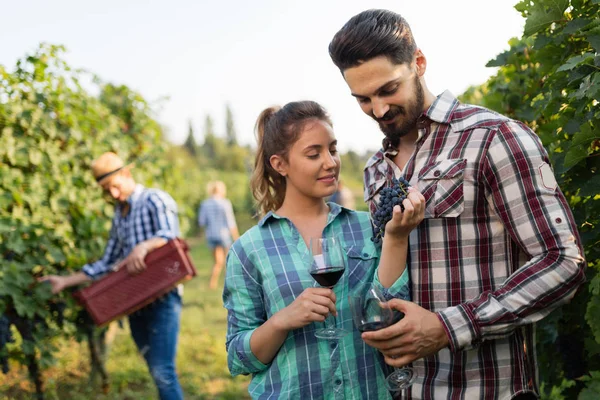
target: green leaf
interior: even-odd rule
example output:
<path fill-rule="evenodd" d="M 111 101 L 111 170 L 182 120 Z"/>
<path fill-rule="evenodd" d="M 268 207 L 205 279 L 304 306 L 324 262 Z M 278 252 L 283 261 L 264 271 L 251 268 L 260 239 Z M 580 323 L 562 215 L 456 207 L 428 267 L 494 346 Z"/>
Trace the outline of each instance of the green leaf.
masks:
<path fill-rule="evenodd" d="M 588 157 L 588 152 L 587 147 L 580 145 L 582 146 L 571 146 L 565 157 L 564 166 L 567 169 L 571 168 L 583 160 Z"/>
<path fill-rule="evenodd" d="M 573 20 L 568 22 L 563 30 L 563 33 L 571 34 L 576 32 L 580 30 L 582 28 L 588 25 L 592 20 L 588 19 L 575 19 Z"/>
<path fill-rule="evenodd" d="M 600 132 L 594 132 L 588 122 L 580 127 L 579 132 L 575 133 L 574 137 L 573 137 L 571 145 L 574 146 L 588 146 L 595 139 L 600 138 Z"/>
<path fill-rule="evenodd" d="M 600 194 L 600 175 L 597 175 L 587 181 L 585 185 L 581 187 L 579 194 L 581 196 L 594 196 L 598 194 Z"/>
<path fill-rule="evenodd" d="M 587 38 L 588 41 L 593 48 L 598 52 L 600 52 L 600 35 L 595 34 L 593 35 L 588 35 Z"/>
<path fill-rule="evenodd" d="M 578 65 L 586 61 L 590 58 L 594 58 L 594 54 L 590 53 L 587 53 L 580 55 L 569 58 L 566 63 L 561 66 L 557 69 L 557 72 L 565 71 L 570 70 L 574 68 Z"/>
<path fill-rule="evenodd" d="M 569 0 L 550 0 L 546 2 L 535 2 L 529 11 L 530 14 L 526 21 L 524 32 L 524 36 L 530 36 L 548 26 L 552 23 L 561 20 L 564 16 L 564 12 L 569 5 Z"/>

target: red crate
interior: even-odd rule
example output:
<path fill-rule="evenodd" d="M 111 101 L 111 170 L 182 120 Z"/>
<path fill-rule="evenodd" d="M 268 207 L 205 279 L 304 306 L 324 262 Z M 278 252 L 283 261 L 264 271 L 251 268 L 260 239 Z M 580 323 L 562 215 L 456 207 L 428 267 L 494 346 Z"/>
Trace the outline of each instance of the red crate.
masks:
<path fill-rule="evenodd" d="M 188 280 L 196 275 L 196 271 L 189 257 L 187 244 L 182 239 L 176 239 L 168 242 L 163 246 L 148 253 L 145 259 L 147 267 L 144 271 L 137 275 L 131 275 L 124 269 L 110 273 L 105 277 L 78 291 L 73 294 L 77 301 L 86 308 L 96 325 L 102 326 L 122 317 L 130 314 L 154 301 L 159 297 L 167 293 L 183 281 Z"/>

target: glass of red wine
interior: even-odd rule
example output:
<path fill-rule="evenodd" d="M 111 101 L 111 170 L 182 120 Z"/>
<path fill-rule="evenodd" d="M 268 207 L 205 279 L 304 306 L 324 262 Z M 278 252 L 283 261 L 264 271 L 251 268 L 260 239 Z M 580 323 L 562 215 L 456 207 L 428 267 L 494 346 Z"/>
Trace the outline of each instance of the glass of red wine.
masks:
<path fill-rule="evenodd" d="M 345 264 L 344 253 L 340 241 L 334 237 L 328 237 L 324 238 L 311 238 L 309 242 L 310 260 L 309 273 L 319 285 L 328 288 L 333 289 L 344 273 L 345 269 Z M 336 326 L 335 317 L 331 314 L 325 319 L 325 328 L 315 330 L 315 336 L 322 339 L 339 339 L 350 332 Z"/>
<path fill-rule="evenodd" d="M 377 287 L 372 286 L 362 295 L 349 297 L 349 304 L 355 326 L 361 332 L 373 331 L 385 328 L 401 320 L 404 316 L 401 312 L 396 312 L 387 306 L 385 297 Z M 412 367 L 396 368 L 386 379 L 387 388 L 392 392 L 403 391 L 401 398 L 407 398 L 407 390 L 414 382 L 417 376 Z"/>

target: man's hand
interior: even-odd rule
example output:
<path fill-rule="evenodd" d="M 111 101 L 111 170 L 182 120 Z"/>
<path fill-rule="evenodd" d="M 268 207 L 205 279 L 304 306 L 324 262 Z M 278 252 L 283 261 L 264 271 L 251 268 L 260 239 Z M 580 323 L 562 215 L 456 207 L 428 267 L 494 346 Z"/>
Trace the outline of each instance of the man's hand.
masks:
<path fill-rule="evenodd" d="M 56 294 L 69 287 L 78 285 L 91 280 L 89 277 L 82 272 L 77 272 L 68 276 L 49 275 L 38 278 L 38 282 L 48 282 L 51 286 L 52 293 Z"/>
<path fill-rule="evenodd" d="M 387 303 L 392 308 L 405 314 L 404 318 L 395 324 L 377 331 L 366 332 L 362 334 L 363 340 L 369 345 L 380 350 L 384 357 L 387 364 L 394 367 L 402 367 L 416 360 L 436 353 L 449 344 L 449 340 L 441 322 L 435 313 L 430 312 L 414 303 L 397 299 L 393 299 Z"/>
<path fill-rule="evenodd" d="M 140 273 L 146 269 L 146 265 L 144 260 L 149 251 L 147 245 L 143 242 L 138 244 L 122 262 L 118 265 L 118 269 L 125 267 L 128 273 L 134 275 Z"/>
<path fill-rule="evenodd" d="M 52 293 L 55 294 L 59 293 L 67 287 L 67 277 L 54 275 L 48 275 L 38 279 L 38 282 L 48 282 L 51 286 Z"/>

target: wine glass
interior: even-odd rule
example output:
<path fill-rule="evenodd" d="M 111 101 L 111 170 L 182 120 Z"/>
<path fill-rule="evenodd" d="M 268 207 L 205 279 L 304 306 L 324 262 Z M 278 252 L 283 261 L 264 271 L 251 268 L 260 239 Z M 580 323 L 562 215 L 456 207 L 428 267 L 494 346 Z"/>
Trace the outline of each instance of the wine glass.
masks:
<path fill-rule="evenodd" d="M 355 325 L 360 332 L 375 331 L 392 325 L 403 318 L 404 314 L 400 312 L 396 312 L 387 306 L 385 297 L 377 287 L 371 286 L 363 295 L 353 296 L 349 296 L 349 304 L 353 320 Z M 386 384 L 388 389 L 393 392 L 402 391 L 402 398 L 407 398 L 407 390 L 414 382 L 417 376 L 413 368 L 409 367 L 396 368 L 386 379 Z"/>
<path fill-rule="evenodd" d="M 340 241 L 334 237 L 327 237 L 325 238 L 310 238 L 309 244 L 310 258 L 309 273 L 319 285 L 332 289 L 342 276 L 345 270 L 345 264 L 344 253 Z M 339 339 L 350 332 L 336 326 L 335 317 L 331 314 L 325 319 L 325 328 L 315 330 L 315 336 L 324 339 Z"/>

